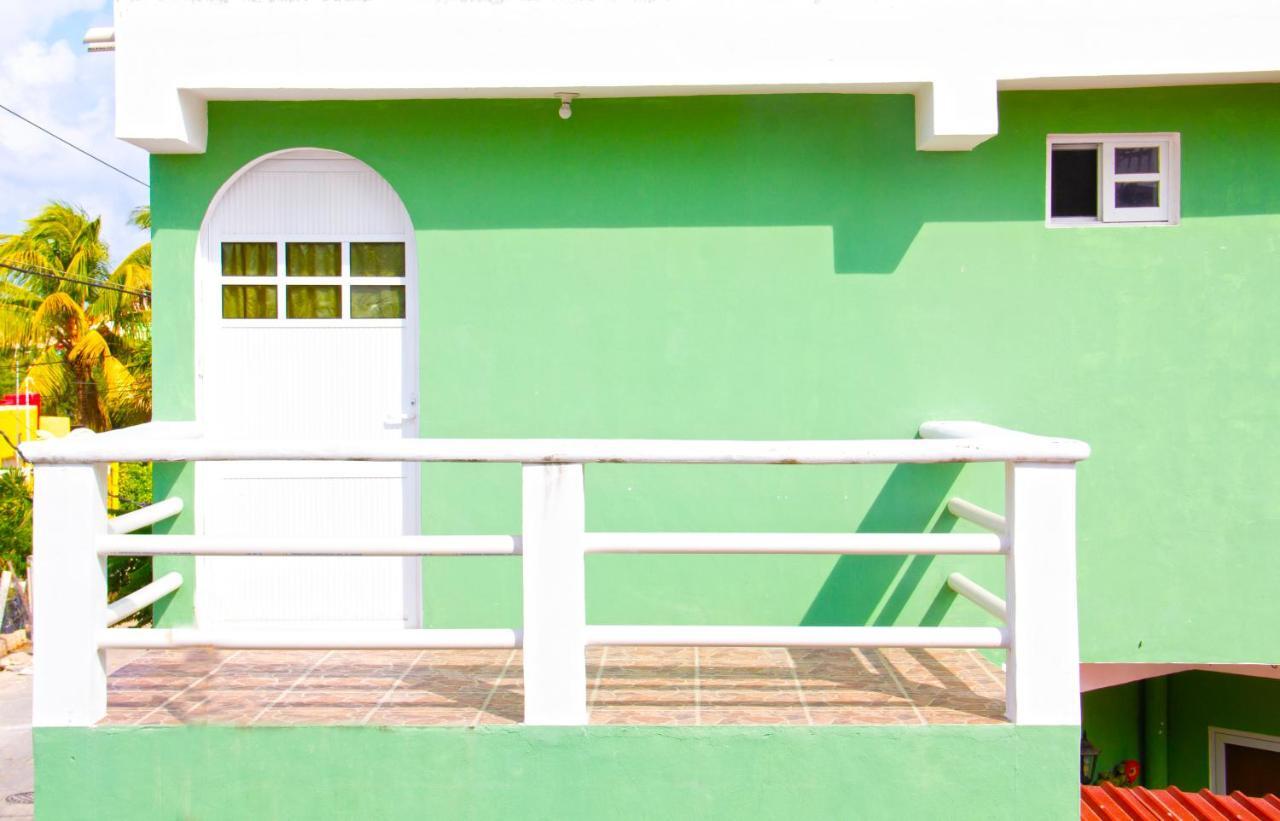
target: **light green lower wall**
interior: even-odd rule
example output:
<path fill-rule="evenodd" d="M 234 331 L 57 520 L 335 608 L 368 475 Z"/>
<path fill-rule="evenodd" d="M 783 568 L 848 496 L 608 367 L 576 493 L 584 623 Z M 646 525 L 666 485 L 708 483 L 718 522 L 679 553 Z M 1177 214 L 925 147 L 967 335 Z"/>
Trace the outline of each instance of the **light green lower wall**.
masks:
<path fill-rule="evenodd" d="M 1078 729 L 1004 726 L 971 727 L 687 728 L 593 728 L 189 727 L 38 729 L 35 734 L 37 808 L 41 821 L 97 818 L 308 821 L 367 819 L 569 820 L 774 819 L 910 819 L 1068 821 L 1078 818 Z"/>

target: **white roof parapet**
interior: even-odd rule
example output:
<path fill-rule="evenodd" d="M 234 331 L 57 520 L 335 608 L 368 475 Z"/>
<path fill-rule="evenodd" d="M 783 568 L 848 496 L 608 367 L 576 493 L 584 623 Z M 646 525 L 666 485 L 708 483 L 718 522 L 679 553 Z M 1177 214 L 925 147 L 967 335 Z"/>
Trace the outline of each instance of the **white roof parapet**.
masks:
<path fill-rule="evenodd" d="M 200 438 L 178 423 L 160 423 L 101 434 L 82 434 L 65 438 L 26 442 L 19 447 L 23 457 L 34 464 L 72 464 L 144 461 L 170 462 L 264 460 L 292 461 L 499 462 L 534 464 L 584 463 L 813 464 L 874 464 L 1018 461 L 1073 463 L 1089 457 L 1089 446 L 1083 442 L 1030 435 L 978 423 L 927 423 L 920 428 L 922 439 L 755 441 L 707 440 L 509 439 L 469 439 L 331 440 L 303 441 Z"/>
<path fill-rule="evenodd" d="M 1280 28 L 1280 5 L 1270 0 L 1166 0 L 1157 14 L 1137 0 L 1039 0 L 1033 3 L 979 4 L 940 0 L 883 3 L 705 0 L 655 3 L 648 0 L 524 0 L 518 3 L 400 0 L 258 2 L 254 0 L 116 0 L 114 37 L 93 33 L 93 48 L 116 44 L 117 136 L 154 152 L 199 153 L 206 149 L 206 100 L 288 99 L 545 98 L 554 117 L 556 92 L 602 97 L 809 92 L 918 94 L 918 147 L 924 150 L 965 150 L 995 134 L 996 88 L 1079 88 L 1280 80 L 1280 52 L 1273 47 Z M 1137 31 L 1151 49 L 1132 48 Z"/>

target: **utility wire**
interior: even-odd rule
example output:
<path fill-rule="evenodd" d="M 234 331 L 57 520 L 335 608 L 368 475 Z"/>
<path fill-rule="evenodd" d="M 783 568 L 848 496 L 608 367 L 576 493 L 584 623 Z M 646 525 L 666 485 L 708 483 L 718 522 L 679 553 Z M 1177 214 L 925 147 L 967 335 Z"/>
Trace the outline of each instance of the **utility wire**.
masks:
<path fill-rule="evenodd" d="M 22 266 L 17 266 L 0 260 L 0 267 L 16 272 L 34 276 L 38 276 L 87 286 L 115 291 L 131 295 L 149 298 L 151 295 L 150 291 L 132 289 L 112 283 L 98 280 L 87 280 L 54 273 L 45 272 Z"/>
<path fill-rule="evenodd" d="M 0 103 L 0 109 L 5 111 L 80 153 L 145 187 L 150 188 L 148 183 L 132 175 L 109 162 L 67 140 L 59 135 Z"/>

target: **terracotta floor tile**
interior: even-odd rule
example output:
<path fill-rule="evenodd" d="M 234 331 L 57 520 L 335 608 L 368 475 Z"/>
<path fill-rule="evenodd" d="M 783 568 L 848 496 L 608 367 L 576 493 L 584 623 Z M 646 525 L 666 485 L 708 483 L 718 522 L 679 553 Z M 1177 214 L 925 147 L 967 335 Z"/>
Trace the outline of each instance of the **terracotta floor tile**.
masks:
<path fill-rule="evenodd" d="M 1003 673 L 978 652 L 953 650 L 765 648 L 610 647 L 588 649 L 586 699 L 592 724 L 670 724 L 674 725 L 995 723 L 1003 721 Z M 194 650 L 151 651 L 113 674 L 108 683 L 108 713 L 102 724 L 248 724 L 403 724 L 464 726 L 520 722 L 524 713 L 521 653 L 508 650 L 238 652 Z"/>
<path fill-rule="evenodd" d="M 703 707 L 699 712 L 698 720 L 701 725 L 708 726 L 741 725 L 808 725 L 810 721 L 808 712 L 798 707 L 789 709 L 767 707 L 763 708 L 737 709 L 709 708 Z"/>
<path fill-rule="evenodd" d="M 672 709 L 652 707 L 608 707 L 592 710 L 590 717 L 590 723 L 604 725 L 626 725 L 630 724 L 649 725 L 695 725 L 697 721 L 697 712 L 693 709 Z"/>

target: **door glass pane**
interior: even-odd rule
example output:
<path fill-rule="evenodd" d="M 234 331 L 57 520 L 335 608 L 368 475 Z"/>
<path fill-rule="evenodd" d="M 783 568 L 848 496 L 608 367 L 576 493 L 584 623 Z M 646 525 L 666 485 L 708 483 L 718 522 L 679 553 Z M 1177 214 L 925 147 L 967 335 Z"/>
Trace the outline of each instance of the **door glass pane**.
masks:
<path fill-rule="evenodd" d="M 1119 148 L 1114 149 L 1115 169 L 1115 174 L 1159 173 L 1159 147 L 1151 147 L 1141 147 Z"/>
<path fill-rule="evenodd" d="M 351 285 L 351 318 L 405 318 L 405 286 L 389 285 Z"/>
<path fill-rule="evenodd" d="M 1118 182 L 1115 186 L 1115 204 L 1117 208 L 1136 208 L 1159 207 L 1159 183 L 1154 181 L 1148 182 Z"/>
<path fill-rule="evenodd" d="M 288 276 L 341 276 L 341 243 L 324 243 L 286 243 L 286 272 Z"/>
<path fill-rule="evenodd" d="M 261 242 L 248 243 L 242 242 L 223 242 L 221 246 L 221 264 L 223 276 L 277 276 L 277 243 Z"/>
<path fill-rule="evenodd" d="M 353 242 L 350 246 L 352 276 L 405 276 L 405 243 L 357 243 Z"/>
<path fill-rule="evenodd" d="M 275 319 L 277 315 L 277 289 L 275 285 L 222 285 L 222 317 L 229 319 Z"/>
<path fill-rule="evenodd" d="M 286 289 L 286 309 L 288 318 L 311 319 L 328 319 L 341 317 L 341 287 L 337 285 L 288 285 Z"/>

